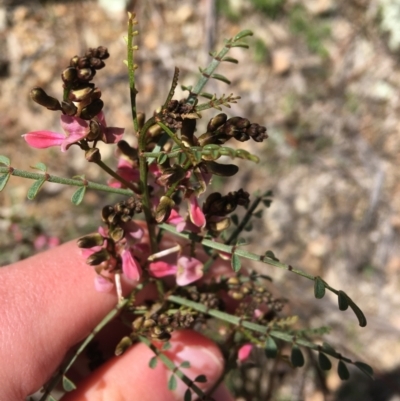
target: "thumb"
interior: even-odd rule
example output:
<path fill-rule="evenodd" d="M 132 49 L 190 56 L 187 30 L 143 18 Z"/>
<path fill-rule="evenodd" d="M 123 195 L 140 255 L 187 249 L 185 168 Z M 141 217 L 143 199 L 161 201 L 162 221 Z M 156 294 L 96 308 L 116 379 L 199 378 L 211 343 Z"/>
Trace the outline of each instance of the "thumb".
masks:
<path fill-rule="evenodd" d="M 90 376 L 81 382 L 76 390 L 63 397 L 62 401 L 94 401 L 100 399 L 118 401 L 152 401 L 156 400 L 165 401 L 172 401 L 183 400 L 188 387 L 177 377 L 177 388 L 172 391 L 168 389 L 168 381 L 173 373 L 159 360 L 155 368 L 150 368 L 148 363 L 155 354 L 144 344 L 138 343 L 121 356 L 112 359 L 103 365 Z M 198 333 L 188 330 L 173 332 L 170 342 L 171 348 L 164 352 L 178 367 L 182 362 L 187 361 L 191 364 L 189 368 L 180 368 L 187 377 L 192 380 L 201 374 L 206 376 L 207 382 L 195 384 L 204 392 L 211 390 L 222 374 L 224 369 L 223 358 L 217 346 L 207 338 Z M 233 400 L 224 387 L 219 387 L 213 396 L 216 401 L 229 401 Z M 196 399 L 196 395 L 192 392 L 192 399 Z"/>

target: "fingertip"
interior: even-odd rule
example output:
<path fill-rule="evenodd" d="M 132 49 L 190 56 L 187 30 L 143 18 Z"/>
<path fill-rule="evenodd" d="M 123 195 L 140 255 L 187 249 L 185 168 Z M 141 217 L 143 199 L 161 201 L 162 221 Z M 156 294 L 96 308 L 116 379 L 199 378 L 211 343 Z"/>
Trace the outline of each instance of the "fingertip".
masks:
<path fill-rule="evenodd" d="M 95 371 L 91 376 L 78 385 L 78 389 L 64 397 L 62 401 L 93 401 L 101 399 L 109 399 L 115 401 L 125 401 L 132 400 L 151 401 L 155 400 L 172 401 L 183 400 L 188 387 L 177 377 L 177 388 L 173 391 L 168 390 L 168 381 L 173 373 L 159 359 L 155 368 L 149 368 L 149 361 L 155 355 L 145 344 L 139 343 L 134 346 L 122 356 L 114 358 Z M 171 339 L 171 348 L 164 352 L 178 367 L 185 361 L 189 361 L 190 367 L 180 369 L 191 381 L 201 374 L 205 375 L 208 380 L 204 383 L 195 383 L 204 393 L 213 387 L 223 372 L 224 365 L 221 353 L 216 345 L 208 339 L 200 334 L 189 330 L 185 330 L 174 333 Z M 230 398 L 219 398 L 227 395 L 226 391 L 222 388 L 218 388 L 218 401 L 230 401 Z"/>

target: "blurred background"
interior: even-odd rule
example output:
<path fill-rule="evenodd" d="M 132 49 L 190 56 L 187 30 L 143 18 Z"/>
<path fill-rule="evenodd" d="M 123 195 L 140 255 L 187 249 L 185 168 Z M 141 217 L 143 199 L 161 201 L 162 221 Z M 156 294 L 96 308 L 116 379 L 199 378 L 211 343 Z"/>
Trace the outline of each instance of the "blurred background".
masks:
<path fill-rule="evenodd" d="M 20 136 L 26 132 L 43 129 L 60 131 L 59 113 L 47 110 L 30 101 L 29 90 L 38 85 L 53 97 L 62 98 L 60 74 L 74 55 L 84 53 L 88 47 L 107 46 L 111 56 L 94 80 L 102 92 L 108 126 L 125 127 L 127 137 L 134 141 L 125 60 L 126 10 L 136 12 L 139 25 L 137 61 L 138 109 L 149 115 L 165 101 L 175 65 L 181 70 L 180 84 L 193 85 L 199 76 L 198 67 L 208 64 L 208 51 L 221 48 L 223 41 L 243 29 L 252 29 L 255 35 L 247 39 L 250 50 L 235 48 L 229 55 L 239 60 L 239 65 L 222 64 L 217 72 L 231 79 L 231 86 L 212 80 L 206 89 L 210 93 L 240 95 L 241 101 L 225 111 L 228 115 L 245 117 L 268 128 L 269 139 L 261 144 L 246 142 L 240 145 L 261 157 L 260 164 L 240 163 L 240 172 L 226 185 L 222 180 L 215 183 L 217 189 L 226 192 L 243 188 L 249 192 L 273 190 L 274 202 L 248 235 L 251 250 L 262 253 L 269 249 L 282 261 L 314 275 L 321 275 L 332 287 L 344 290 L 363 309 L 369 325 L 361 330 L 352 311 L 338 312 L 336 297 L 328 295 L 322 300 L 313 299 L 312 282 L 265 266 L 257 267 L 274 279 L 275 292 L 290 299 L 287 313 L 298 315 L 304 327 L 331 326 L 333 331 L 323 337 L 346 356 L 369 363 L 377 374 L 373 382 L 354 371 L 349 382 L 341 383 L 335 372 L 320 376 L 311 357 L 305 368 L 293 371 L 286 366 L 261 359 L 265 381 L 258 385 L 259 369 L 250 369 L 246 377 L 231 379 L 239 400 L 314 401 L 331 400 L 400 401 L 400 77 L 400 0 L 190 0 L 175 2 L 163 0 L 143 1 L 34 1 L 2 0 L 0 6 L 0 154 L 8 156 L 13 167 L 27 170 L 38 162 L 45 162 L 50 174 L 68 177 L 85 174 L 87 179 L 102 183 L 104 177 L 95 167 L 88 164 L 76 148 L 62 154 L 57 147 L 39 151 L 29 148 Z M 32 181 L 12 177 L 0 197 L 0 266 L 96 229 L 99 223 L 99 210 L 113 198 L 88 191 L 80 208 L 69 203 L 74 189 L 46 183 L 34 201 L 27 201 L 26 194 Z M 105 147 L 102 154 L 113 163 L 113 151 Z M 205 124 L 217 111 L 204 115 Z M 186 95 L 178 88 L 175 99 Z"/>

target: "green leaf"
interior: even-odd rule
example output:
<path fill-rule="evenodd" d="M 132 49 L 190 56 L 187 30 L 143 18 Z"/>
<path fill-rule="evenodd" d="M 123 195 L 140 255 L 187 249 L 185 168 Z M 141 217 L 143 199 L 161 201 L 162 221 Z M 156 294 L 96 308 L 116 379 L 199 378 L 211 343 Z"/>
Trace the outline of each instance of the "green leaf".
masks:
<path fill-rule="evenodd" d="M 278 348 L 276 343 L 272 337 L 268 336 L 266 340 L 264 351 L 267 358 L 274 358 L 277 356 L 278 352 Z"/>
<path fill-rule="evenodd" d="M 232 223 L 237 226 L 239 223 L 238 216 L 235 214 L 234 214 L 230 216 L 231 220 Z"/>
<path fill-rule="evenodd" d="M 153 369 L 157 366 L 158 360 L 157 356 L 153 356 L 150 360 L 149 362 L 149 366 L 152 370 Z"/>
<path fill-rule="evenodd" d="M 44 172 L 45 174 L 47 171 L 47 166 L 43 163 L 40 162 L 38 163 L 33 166 L 30 166 L 34 169 L 36 169 Z"/>
<path fill-rule="evenodd" d="M 84 197 L 86 190 L 86 185 L 79 187 L 72 196 L 71 198 L 71 202 L 75 205 L 79 205 L 82 201 Z"/>
<path fill-rule="evenodd" d="M 168 158 L 167 154 L 163 153 L 162 155 L 161 153 L 157 159 L 157 163 L 159 164 L 163 164 Z"/>
<path fill-rule="evenodd" d="M 251 215 L 257 218 L 262 218 L 263 214 L 263 210 L 261 209 L 256 212 Z"/>
<path fill-rule="evenodd" d="M 76 388 L 75 384 L 69 379 L 64 375 L 63 374 L 62 381 L 63 389 L 67 392 L 69 392 L 75 390 Z"/>
<path fill-rule="evenodd" d="M 274 254 L 271 250 L 269 250 L 265 252 L 265 257 L 269 258 L 275 261 L 279 262 L 279 260 Z"/>
<path fill-rule="evenodd" d="M 231 46 L 232 48 L 235 47 L 245 48 L 248 49 L 249 47 L 246 43 L 242 42 L 235 42 L 237 43 L 233 43 Z"/>
<path fill-rule="evenodd" d="M 168 382 L 168 389 L 172 391 L 174 391 L 177 387 L 177 382 L 176 378 L 174 374 L 172 374 Z"/>
<path fill-rule="evenodd" d="M 27 198 L 30 200 L 33 200 L 36 196 L 42 186 L 46 180 L 46 177 L 42 177 L 34 182 L 32 186 L 29 189 L 27 194 Z"/>
<path fill-rule="evenodd" d="M 188 389 L 185 391 L 184 397 L 184 401 L 191 401 L 192 399 L 192 393 L 190 388 L 186 388 Z"/>
<path fill-rule="evenodd" d="M 325 285 L 323 280 L 318 276 L 314 278 L 314 294 L 317 299 L 320 299 L 324 297 L 325 293 Z"/>
<path fill-rule="evenodd" d="M 231 265 L 234 272 L 238 272 L 241 268 L 241 262 L 239 256 L 235 254 L 233 254 L 231 260 Z"/>
<path fill-rule="evenodd" d="M 301 367 L 303 366 L 305 362 L 304 357 L 301 350 L 300 349 L 297 345 L 293 345 L 290 358 L 291 362 L 294 367 Z"/>
<path fill-rule="evenodd" d="M 0 163 L 6 165 L 8 167 L 10 167 L 10 163 L 11 163 L 9 158 L 3 155 L 0 155 Z"/>
<path fill-rule="evenodd" d="M 340 360 L 338 364 L 338 374 L 341 380 L 347 380 L 350 378 L 350 374 L 348 369 L 345 363 L 341 360 Z"/>
<path fill-rule="evenodd" d="M 367 321 L 365 316 L 359 307 L 349 298 L 348 297 L 349 305 L 355 314 L 359 322 L 359 324 L 361 327 L 365 327 L 367 325 Z"/>
<path fill-rule="evenodd" d="M 205 383 L 207 382 L 207 379 L 205 375 L 203 374 L 201 374 L 197 376 L 194 380 L 194 382 Z"/>
<path fill-rule="evenodd" d="M 330 360 L 326 355 L 319 351 L 318 360 L 319 365 L 322 370 L 330 370 L 332 366 L 332 364 Z"/>
<path fill-rule="evenodd" d="M 190 91 L 192 90 L 192 86 L 191 85 L 189 86 L 181 85 L 181 89 L 184 91 L 187 90 L 185 91 Z"/>
<path fill-rule="evenodd" d="M 237 240 L 236 245 L 237 246 L 242 246 L 247 244 L 247 243 L 246 239 L 245 239 L 241 237 Z"/>
<path fill-rule="evenodd" d="M 171 343 L 168 341 L 166 342 L 162 345 L 162 350 L 165 351 L 170 349 L 171 347 Z"/>
<path fill-rule="evenodd" d="M 370 377 L 373 378 L 374 372 L 373 373 L 373 368 L 369 365 L 365 363 L 361 362 L 356 362 L 353 364 L 357 367 L 364 373 Z"/>
<path fill-rule="evenodd" d="M 251 222 L 249 222 L 244 228 L 244 230 L 248 232 L 252 230 L 253 228 L 253 226 Z"/>
<path fill-rule="evenodd" d="M 210 99 L 210 100 L 214 98 L 214 95 L 210 94 L 212 93 L 205 92 L 201 92 L 200 91 L 199 96 L 201 96 L 205 98 Z"/>
<path fill-rule="evenodd" d="M 327 342 L 323 342 L 323 348 L 327 351 L 334 354 L 337 354 L 336 350 L 328 343 Z"/>
<path fill-rule="evenodd" d="M 339 309 L 342 311 L 344 311 L 348 309 L 349 305 L 348 298 L 346 294 L 343 291 L 339 290 L 338 293 L 338 301 Z"/>
<path fill-rule="evenodd" d="M 47 401 L 59 401 L 57 400 L 53 397 L 54 396 L 49 395 L 48 396 Z"/>
<path fill-rule="evenodd" d="M 244 38 L 245 37 L 254 35 L 252 34 L 254 33 L 250 30 L 246 29 L 238 33 L 233 39 L 233 41 L 237 41 Z"/>
<path fill-rule="evenodd" d="M 7 173 L 0 176 L 0 191 L 2 191 L 6 185 L 9 179 L 11 174 L 9 173 Z"/>
<path fill-rule="evenodd" d="M 231 57 L 227 57 L 229 56 L 225 57 L 220 61 L 230 62 L 231 63 L 238 64 L 238 60 Z"/>
<path fill-rule="evenodd" d="M 189 361 L 183 361 L 180 365 L 181 368 L 190 368 L 190 366 L 191 366 Z"/>
<path fill-rule="evenodd" d="M 213 78 L 217 80 L 219 80 L 227 84 L 229 84 L 232 82 L 230 81 L 224 76 L 220 74 L 216 74 L 216 73 L 211 75 L 211 78 Z"/>

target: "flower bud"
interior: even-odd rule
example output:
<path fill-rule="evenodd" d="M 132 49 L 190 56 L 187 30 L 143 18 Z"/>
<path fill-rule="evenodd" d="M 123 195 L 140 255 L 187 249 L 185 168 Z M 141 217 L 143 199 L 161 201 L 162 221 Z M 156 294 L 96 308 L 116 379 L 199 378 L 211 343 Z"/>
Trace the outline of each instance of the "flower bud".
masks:
<path fill-rule="evenodd" d="M 90 67 L 91 67 L 96 70 L 103 69 L 101 68 L 105 67 L 105 63 L 101 59 L 96 57 L 91 57 L 89 61 Z"/>
<path fill-rule="evenodd" d="M 140 330 L 142 326 L 144 321 L 144 318 L 145 317 L 141 316 L 137 318 L 132 322 L 132 327 L 133 331 L 138 331 Z"/>
<path fill-rule="evenodd" d="M 68 67 L 61 73 L 61 77 L 64 83 L 72 83 L 76 81 L 77 80 L 78 72 L 76 68 L 74 67 Z"/>
<path fill-rule="evenodd" d="M 86 120 L 90 120 L 100 113 L 104 105 L 103 101 L 101 99 L 97 99 L 90 103 L 89 105 L 82 109 L 80 116 L 81 118 Z"/>
<path fill-rule="evenodd" d="M 40 105 L 45 107 L 50 110 L 61 110 L 61 108 L 60 104 L 58 100 L 46 94 L 46 93 L 42 88 L 36 87 L 31 90 L 30 95 L 32 99 L 33 100 Z"/>
<path fill-rule="evenodd" d="M 156 209 L 155 216 L 157 223 L 161 223 L 167 220 L 170 215 L 172 208 L 175 204 L 175 202 L 170 198 L 166 196 L 162 196 L 160 200 L 160 202 Z"/>
<path fill-rule="evenodd" d="M 97 162 L 101 161 L 101 157 L 100 150 L 97 148 L 91 148 L 85 152 L 85 157 L 88 162 L 93 162 L 97 163 Z"/>
<path fill-rule="evenodd" d="M 206 161 L 205 164 L 208 173 L 209 173 L 220 176 L 229 177 L 234 175 L 238 172 L 239 168 L 239 167 L 233 164 L 220 164 L 216 162 L 212 161 Z"/>
<path fill-rule="evenodd" d="M 216 233 L 219 233 L 223 231 L 229 227 L 230 225 L 230 218 L 226 218 L 219 221 L 214 222 L 212 221 L 208 222 L 208 226 L 210 230 Z"/>
<path fill-rule="evenodd" d="M 97 72 L 93 69 L 88 67 L 89 68 L 82 68 L 77 70 L 77 75 L 78 79 L 85 81 L 89 81 L 93 78 L 96 73 Z"/>
<path fill-rule="evenodd" d="M 77 107 L 69 100 L 64 101 L 64 99 L 61 104 L 61 108 L 64 113 L 69 116 L 73 116 L 76 115 L 77 111 Z"/>
<path fill-rule="evenodd" d="M 207 132 L 214 132 L 220 127 L 227 121 L 227 116 L 225 113 L 221 113 L 216 116 L 212 118 L 209 122 L 207 126 Z"/>
<path fill-rule="evenodd" d="M 101 213 L 102 219 L 105 222 L 107 222 L 110 215 L 114 213 L 114 209 L 111 205 L 108 205 L 104 206 Z"/>
<path fill-rule="evenodd" d="M 78 239 L 77 243 L 79 248 L 91 248 L 95 246 L 102 246 L 104 242 L 104 238 L 98 233 L 94 233 L 96 234 L 91 234 Z"/>
<path fill-rule="evenodd" d="M 101 132 L 100 124 L 96 121 L 95 120 L 91 120 L 89 124 L 89 128 L 90 128 L 88 135 L 86 137 L 87 140 L 95 140 L 100 138 Z"/>
<path fill-rule="evenodd" d="M 111 255 L 109 253 L 106 249 L 102 249 L 99 251 L 94 253 L 87 258 L 86 261 L 87 264 L 93 266 L 98 265 L 110 259 Z"/>
<path fill-rule="evenodd" d="M 126 336 L 124 337 L 123 337 L 116 347 L 115 351 L 115 355 L 118 356 L 122 355 L 132 344 L 133 343 L 130 337 Z"/>
<path fill-rule="evenodd" d="M 109 230 L 109 235 L 114 242 L 119 242 L 123 238 L 125 233 L 123 229 L 120 226 L 116 226 Z"/>
<path fill-rule="evenodd" d="M 89 83 L 90 84 L 82 84 L 70 91 L 69 96 L 69 100 L 73 101 L 74 102 L 79 102 L 90 97 L 93 93 L 95 88 L 94 85 Z"/>

